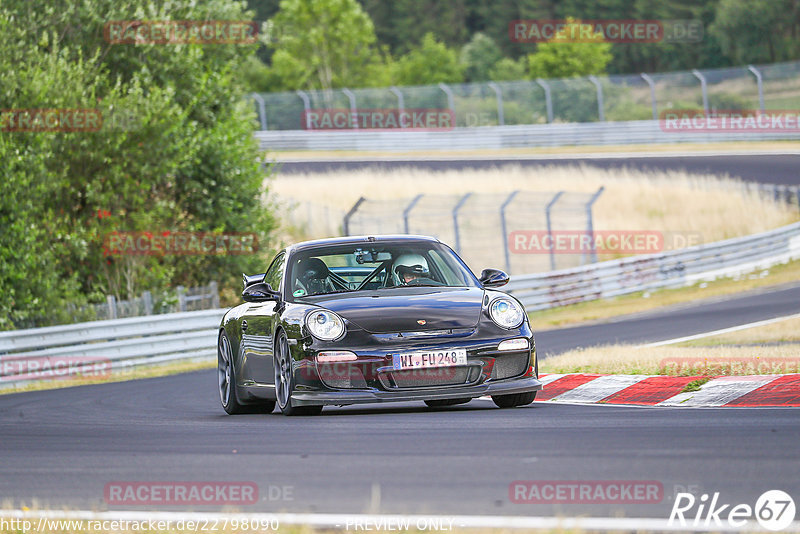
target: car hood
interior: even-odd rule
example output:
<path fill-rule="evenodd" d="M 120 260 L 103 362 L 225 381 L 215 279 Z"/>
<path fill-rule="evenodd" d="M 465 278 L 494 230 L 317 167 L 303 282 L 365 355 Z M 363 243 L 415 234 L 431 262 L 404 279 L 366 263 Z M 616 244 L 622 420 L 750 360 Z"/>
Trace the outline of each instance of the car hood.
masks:
<path fill-rule="evenodd" d="M 381 290 L 362 296 L 351 296 L 333 295 L 329 298 L 314 299 L 314 303 L 333 311 L 354 324 L 371 333 L 382 333 L 420 331 L 475 327 L 479 322 L 484 291 L 480 288 L 461 287 L 455 288 L 418 287 Z"/>

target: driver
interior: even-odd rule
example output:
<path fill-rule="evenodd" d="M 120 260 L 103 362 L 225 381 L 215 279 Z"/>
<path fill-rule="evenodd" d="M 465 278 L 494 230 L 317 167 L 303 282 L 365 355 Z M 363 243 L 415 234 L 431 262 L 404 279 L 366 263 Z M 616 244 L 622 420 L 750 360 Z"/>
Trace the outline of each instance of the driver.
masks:
<path fill-rule="evenodd" d="M 329 271 L 326 264 L 318 258 L 311 257 L 303 260 L 298 264 L 297 269 L 299 273 L 296 286 L 301 290 L 304 290 L 304 294 L 311 295 L 326 293 L 334 290 L 333 286 L 329 278 Z M 298 297 L 304 295 L 294 295 Z"/>
<path fill-rule="evenodd" d="M 394 264 L 393 269 L 394 274 L 400 285 L 406 285 L 413 284 L 414 281 L 423 278 L 430 278 L 430 274 L 427 262 L 425 258 L 418 254 L 403 254 L 397 258 Z"/>

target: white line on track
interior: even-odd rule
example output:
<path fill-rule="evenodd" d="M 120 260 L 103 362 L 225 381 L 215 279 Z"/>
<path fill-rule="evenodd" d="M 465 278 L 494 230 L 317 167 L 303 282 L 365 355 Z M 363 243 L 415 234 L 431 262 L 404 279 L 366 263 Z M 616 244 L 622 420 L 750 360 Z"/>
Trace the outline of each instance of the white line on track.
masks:
<path fill-rule="evenodd" d="M 703 333 L 694 335 L 660 341 L 639 346 L 638 348 L 655 347 L 673 344 L 728 333 L 771 324 L 796 318 L 800 318 L 800 313 L 792 315 L 754 322 L 718 330 Z"/>
<path fill-rule="evenodd" d="M 364 525 L 371 526 L 374 531 L 378 525 L 393 526 L 409 524 L 409 528 L 415 528 L 419 525 L 441 525 L 454 528 L 545 529 L 607 531 L 646 531 L 689 532 L 704 531 L 710 527 L 693 526 L 689 520 L 685 526 L 676 524 L 670 525 L 668 519 L 654 518 L 556 517 L 538 516 L 491 516 L 354 514 L 297 513 L 225 513 L 122 511 L 95 512 L 86 510 L 72 511 L 45 510 L 41 511 L 0 510 L 0 518 L 34 520 L 32 519 L 63 520 L 149 522 L 170 521 L 173 526 L 179 521 L 211 524 L 216 521 L 220 525 L 226 521 L 246 521 L 267 524 L 272 520 L 282 525 L 307 525 L 318 528 L 337 528 L 347 530 L 363 530 Z M 733 527 L 724 522 L 709 528 L 716 532 L 764 531 L 755 521 L 749 521 L 744 526 Z M 793 531 L 800 529 L 800 522 L 793 522 L 786 530 Z"/>

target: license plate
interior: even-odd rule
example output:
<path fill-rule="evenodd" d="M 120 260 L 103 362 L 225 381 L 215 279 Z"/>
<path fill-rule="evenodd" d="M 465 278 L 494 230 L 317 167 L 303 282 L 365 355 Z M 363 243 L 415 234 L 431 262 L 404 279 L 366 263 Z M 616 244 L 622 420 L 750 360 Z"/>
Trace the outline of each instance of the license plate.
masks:
<path fill-rule="evenodd" d="M 467 351 L 464 349 L 454 349 L 456 350 L 441 351 L 419 352 L 399 354 L 393 355 L 393 370 L 399 370 L 425 368 L 446 367 L 458 365 L 467 363 Z"/>

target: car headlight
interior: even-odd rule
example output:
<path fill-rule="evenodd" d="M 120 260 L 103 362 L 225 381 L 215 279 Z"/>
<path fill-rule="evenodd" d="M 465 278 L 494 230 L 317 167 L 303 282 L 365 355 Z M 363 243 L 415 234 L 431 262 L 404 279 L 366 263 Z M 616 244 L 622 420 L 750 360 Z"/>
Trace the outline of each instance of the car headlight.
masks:
<path fill-rule="evenodd" d="M 489 307 L 489 314 L 493 321 L 500 327 L 508 329 L 519 327 L 522 323 L 524 319 L 524 313 L 520 305 L 510 298 L 501 297 L 494 300 Z"/>
<path fill-rule="evenodd" d="M 343 335 L 345 329 L 343 320 L 335 313 L 325 310 L 319 310 L 308 314 L 306 318 L 306 325 L 313 336 L 321 340 L 330 341 L 337 339 Z"/>

